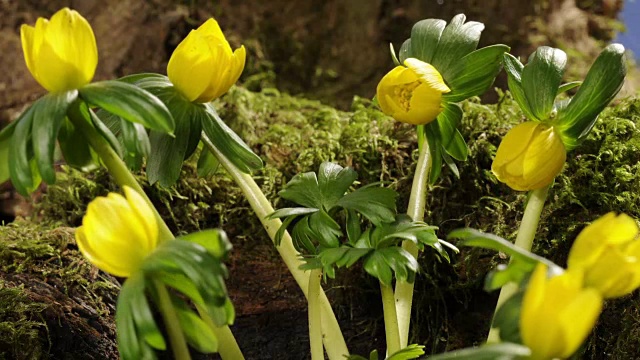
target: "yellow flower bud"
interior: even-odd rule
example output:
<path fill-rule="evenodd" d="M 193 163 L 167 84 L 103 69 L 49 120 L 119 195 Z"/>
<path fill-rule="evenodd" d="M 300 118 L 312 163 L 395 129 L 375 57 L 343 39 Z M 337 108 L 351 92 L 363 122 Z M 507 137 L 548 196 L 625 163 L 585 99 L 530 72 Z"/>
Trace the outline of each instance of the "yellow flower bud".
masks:
<path fill-rule="evenodd" d="M 201 103 L 212 101 L 227 92 L 232 85 L 238 80 L 244 68 L 246 55 L 244 45 L 233 51 L 215 19 L 209 19 L 196 30 L 192 30 L 189 34 L 178 46 L 173 53 L 168 64 L 167 71 L 168 77 L 174 85 L 189 101 Z"/>
<path fill-rule="evenodd" d="M 520 332 L 523 343 L 531 349 L 531 359 L 538 360 L 546 360 L 569 357 L 575 352 L 585 339 L 592 329 L 602 309 L 602 297 L 596 290 L 582 287 L 582 272 L 569 270 L 561 275 L 547 278 L 547 267 L 543 264 L 538 264 L 531 277 L 522 302 L 520 318 Z"/>
<path fill-rule="evenodd" d="M 551 127 L 542 123 L 530 122 L 525 122 L 511 129 L 506 135 L 499 146 L 497 153 L 492 165 L 492 171 L 499 180 L 515 190 L 524 191 L 539 189 L 551 184 L 554 179 L 562 169 L 566 159 L 566 149 L 559 134 Z"/>
<path fill-rule="evenodd" d="M 440 73 L 432 65 L 413 58 L 405 59 L 404 66 L 398 66 L 393 69 L 382 78 L 377 87 L 377 97 L 381 110 L 388 115 L 399 121 L 416 125 L 426 124 L 435 120 L 442 110 L 442 94 L 451 91 L 444 81 Z"/>
<path fill-rule="evenodd" d="M 570 251 L 568 261 L 568 267 L 581 269 L 585 272 L 584 286 L 596 288 L 605 298 L 613 298 L 623 296 L 632 292 L 640 286 L 640 240 L 638 240 L 639 229 L 635 220 L 624 214 L 617 216 L 613 213 L 608 213 L 588 226 L 579 234 Z"/>
<path fill-rule="evenodd" d="M 21 39 L 25 61 L 29 70 L 38 83 L 50 92 L 60 92 L 79 88 L 87 84 L 92 80 L 97 66 L 98 58 L 96 42 L 92 29 L 87 21 L 77 12 L 68 8 L 63 8 L 54 14 L 50 21 L 44 18 L 38 18 L 34 27 L 25 24 L 21 26 Z"/>
<path fill-rule="evenodd" d="M 134 190 L 125 186 L 124 191 L 126 197 L 116 193 L 111 193 L 106 197 L 99 197 L 93 200 L 88 206 L 87 212 L 83 219 L 82 224 L 76 231 L 76 241 L 80 251 L 91 263 L 100 269 L 120 277 L 128 277 L 137 270 L 147 256 L 156 248 L 158 241 L 158 225 L 153 211 L 141 195 Z"/>

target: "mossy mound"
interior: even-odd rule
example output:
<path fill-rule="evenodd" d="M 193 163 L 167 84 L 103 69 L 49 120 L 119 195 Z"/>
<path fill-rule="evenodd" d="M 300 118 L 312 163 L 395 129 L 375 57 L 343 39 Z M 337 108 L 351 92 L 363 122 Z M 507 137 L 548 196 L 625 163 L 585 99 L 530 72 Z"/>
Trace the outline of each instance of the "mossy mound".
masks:
<path fill-rule="evenodd" d="M 115 341 L 115 329 L 113 317 L 119 286 L 115 279 L 97 270 L 81 257 L 73 240 L 73 229 L 66 227 L 46 228 L 24 221 L 19 221 L 0 228 L 0 359 L 118 359 Z"/>
<path fill-rule="evenodd" d="M 399 209 L 405 209 L 417 156 L 416 140 L 413 128 L 395 122 L 382 114 L 367 100 L 356 98 L 350 112 L 341 112 L 318 102 L 288 96 L 269 88 L 257 94 L 237 86 L 217 104 L 222 117 L 265 161 L 267 167 L 253 176 L 271 201 L 278 207 L 277 191 L 297 172 L 316 170 L 322 161 L 330 160 L 356 168 L 363 184 L 382 181 L 400 192 Z M 635 128 L 640 125 L 639 100 L 632 99 L 623 101 L 605 110 L 590 136 L 583 145 L 570 153 L 564 170 L 552 188 L 542 217 L 534 251 L 564 266 L 571 241 L 586 224 L 609 211 L 625 212 L 640 219 L 640 198 L 639 187 L 640 134 Z M 490 171 L 491 162 L 501 138 L 512 125 L 524 118 L 509 94 L 499 94 L 499 103 L 487 106 L 473 99 L 462 104 L 466 116 L 460 128 L 470 147 L 469 161 L 459 164 L 461 180 L 444 168 L 442 178 L 430 189 L 426 221 L 440 227 L 439 234 L 443 238 L 453 228 L 470 226 L 513 240 L 524 207 L 525 193 L 516 193 L 497 181 Z M 438 263 L 431 254 L 424 254 L 422 262 L 423 274 L 417 279 L 413 338 L 435 352 L 478 344 L 484 340 L 497 294 L 486 294 L 482 289 L 484 276 L 490 268 L 506 260 L 491 252 L 474 249 L 463 249 L 462 253 L 455 257 L 453 266 Z M 237 251 L 251 250 L 251 244 L 270 242 L 239 190 L 222 171 L 207 179 L 196 178 L 193 164 L 188 163 L 178 184 L 173 189 L 146 188 L 173 230 L 186 232 L 217 226 L 223 227 L 234 241 Z M 640 358 L 638 310 L 638 294 L 608 303 L 594 335 L 587 344 L 584 359 L 612 358 Z M 43 221 L 59 221 L 69 226 L 78 226 L 87 201 L 114 188 L 105 172 L 97 172 L 88 177 L 71 170 L 43 197 L 38 213 Z M 350 271 L 347 288 L 357 292 L 362 280 L 359 274 Z M 338 311 L 350 305 L 337 303 Z"/>

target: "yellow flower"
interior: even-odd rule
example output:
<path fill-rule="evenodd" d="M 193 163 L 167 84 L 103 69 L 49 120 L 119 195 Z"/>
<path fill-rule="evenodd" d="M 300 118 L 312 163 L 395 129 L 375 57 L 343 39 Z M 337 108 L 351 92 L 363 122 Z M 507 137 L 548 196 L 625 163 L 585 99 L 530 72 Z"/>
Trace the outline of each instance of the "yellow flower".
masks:
<path fill-rule="evenodd" d="M 547 278 L 547 267 L 543 264 L 538 264 L 531 277 L 522 302 L 520 318 L 520 331 L 523 343 L 531 349 L 532 353 L 531 359 L 544 360 L 559 358 L 567 358 L 575 352 L 585 339 L 593 327 L 602 308 L 602 297 L 596 290 L 582 287 L 582 272 L 569 270 L 561 275 Z"/>
<path fill-rule="evenodd" d="M 377 97 L 381 110 L 388 115 L 399 121 L 416 125 L 426 124 L 435 120 L 442 110 L 442 94 L 451 91 L 445 83 L 441 75 L 432 65 L 413 58 L 409 58 L 404 61 L 405 66 L 398 66 L 393 69 L 382 78 L 377 87 Z"/>
<path fill-rule="evenodd" d="M 196 30 L 192 30 L 189 34 L 177 47 L 171 57 L 167 69 L 167 74 L 173 84 L 189 101 L 201 103 L 208 102 L 224 94 L 238 79 L 244 68 L 246 54 L 244 45 L 233 51 L 215 19 L 209 19 Z"/>
<path fill-rule="evenodd" d="M 60 92 L 79 88 L 89 83 L 94 75 L 98 60 L 96 41 L 92 29 L 87 21 L 77 12 L 68 8 L 63 8 L 54 14 L 50 21 L 44 18 L 38 18 L 34 27 L 25 24 L 21 26 L 21 40 L 26 64 L 33 77 L 49 92 Z"/>
<path fill-rule="evenodd" d="M 558 133 L 551 127 L 542 123 L 530 122 L 525 122 L 511 129 L 501 142 L 492 165 L 492 171 L 500 182 L 504 182 L 514 190 L 525 191 L 539 189 L 549 185 L 562 169 L 566 159 L 566 149 Z"/>
<path fill-rule="evenodd" d="M 638 240 L 639 229 L 635 220 L 624 214 L 617 216 L 613 213 L 608 213 L 588 226 L 579 234 L 570 251 L 568 262 L 568 268 L 581 268 L 585 273 L 585 286 L 592 287 L 598 290 L 606 298 L 619 297 L 630 293 L 640 286 L 640 240 Z"/>
<path fill-rule="evenodd" d="M 100 269 L 120 277 L 128 277 L 138 269 L 145 257 L 156 248 L 158 241 L 158 225 L 153 211 L 140 194 L 125 185 L 124 190 L 126 198 L 116 193 L 111 193 L 106 197 L 98 197 L 89 204 L 81 226 L 76 230 L 76 241 L 81 252 L 90 262 Z"/>

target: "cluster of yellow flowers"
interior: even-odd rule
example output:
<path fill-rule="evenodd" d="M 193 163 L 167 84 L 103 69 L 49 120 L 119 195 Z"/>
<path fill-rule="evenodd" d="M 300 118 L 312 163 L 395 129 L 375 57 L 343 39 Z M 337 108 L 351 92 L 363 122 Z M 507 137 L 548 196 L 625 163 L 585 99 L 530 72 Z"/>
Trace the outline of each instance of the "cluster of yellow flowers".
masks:
<path fill-rule="evenodd" d="M 152 209 L 136 191 L 124 186 L 125 197 L 116 193 L 94 199 L 89 205 L 81 227 L 75 232 L 78 246 L 83 255 L 97 267 L 116 276 L 129 277 L 139 268 L 146 256 L 158 246 L 158 226 Z M 33 77 L 48 91 L 54 93 L 78 89 L 91 82 L 96 70 L 98 59 L 96 40 L 90 24 L 79 13 L 68 8 L 63 8 L 52 16 L 50 20 L 39 18 L 34 26 L 21 25 L 21 39 L 26 64 Z M 188 101 L 200 103 L 208 102 L 224 94 L 236 82 L 244 68 L 246 53 L 243 46 L 233 51 L 216 21 L 211 18 L 192 32 L 177 46 L 167 66 L 168 77 L 173 84 Z"/>
<path fill-rule="evenodd" d="M 531 277 L 522 304 L 520 322 L 522 340 L 532 351 L 532 359 L 543 359 L 566 358 L 573 354 L 591 331 L 602 309 L 603 299 L 619 297 L 629 294 L 640 286 L 640 230 L 635 220 L 624 214 L 619 215 L 609 213 L 587 226 L 578 236 L 570 251 L 567 270 L 563 274 L 548 278 L 547 273 L 547 266 L 538 264 Z"/>
<path fill-rule="evenodd" d="M 51 20 L 39 18 L 34 26 L 23 24 L 21 28 L 21 40 L 26 64 L 33 77 L 47 90 L 52 93 L 66 91 L 79 88 L 89 83 L 94 76 L 98 61 L 98 54 L 95 36 L 87 20 L 74 10 L 64 8 L 52 15 Z M 209 19 L 197 29 L 192 31 L 178 46 L 170 59 L 167 69 L 168 77 L 174 85 L 189 101 L 201 103 L 210 101 L 224 94 L 238 79 L 244 68 L 246 52 L 243 46 L 233 51 L 215 19 Z"/>

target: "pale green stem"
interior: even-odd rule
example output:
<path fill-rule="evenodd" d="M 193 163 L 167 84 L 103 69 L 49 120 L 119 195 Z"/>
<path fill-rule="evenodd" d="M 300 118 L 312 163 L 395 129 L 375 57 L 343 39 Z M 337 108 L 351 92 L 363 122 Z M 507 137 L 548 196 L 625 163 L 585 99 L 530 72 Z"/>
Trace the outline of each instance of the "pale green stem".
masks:
<path fill-rule="evenodd" d="M 169 338 L 174 359 L 179 360 L 190 360 L 191 358 L 187 344 L 176 312 L 171 301 L 169 293 L 164 284 L 156 280 L 153 283 L 155 287 L 159 302 L 159 306 Z"/>
<path fill-rule="evenodd" d="M 401 349 L 398 318 L 396 311 L 396 307 L 393 288 L 380 282 L 381 294 L 383 307 L 387 352 L 388 357 Z"/>
<path fill-rule="evenodd" d="M 421 147 L 412 185 L 407 212 L 408 215 L 415 221 L 424 221 L 427 189 L 429 179 L 429 175 L 432 164 L 428 142 L 425 140 Z M 412 303 L 414 287 L 414 283 L 398 280 L 395 289 L 395 303 L 398 319 L 398 323 L 400 339 L 400 348 L 405 348 L 408 344 L 409 329 L 410 325 Z M 412 241 L 403 241 L 402 247 L 410 253 L 415 259 L 418 255 L 418 248 Z"/>
<path fill-rule="evenodd" d="M 204 133 L 201 140 L 218 160 L 231 176 L 241 189 L 272 241 L 275 240 L 275 236 L 282 223 L 279 219 L 267 219 L 268 215 L 274 212 L 273 207 L 251 176 L 242 172 L 228 159 L 220 152 Z M 320 304 L 321 310 L 323 340 L 328 357 L 332 360 L 344 360 L 345 355 L 349 355 L 347 346 L 334 313 L 324 291 L 320 290 Z M 300 266 L 304 264 L 293 245 L 291 237 L 288 232 L 284 232 L 280 245 L 276 248 L 285 264 L 305 296 L 308 296 L 309 273 L 301 270 Z"/>
<path fill-rule="evenodd" d="M 218 327 L 208 315 L 206 310 L 197 304 L 196 303 L 196 308 L 204 322 L 212 329 L 218 341 L 218 352 L 223 360 L 245 360 L 244 356 L 236 340 L 229 327 L 227 326 Z"/>
<path fill-rule="evenodd" d="M 81 114 L 79 108 L 80 103 L 77 101 L 69 107 L 68 117 L 76 129 L 78 129 L 86 138 L 90 145 L 99 156 L 107 169 L 118 185 L 123 186 L 129 186 L 140 194 L 152 209 L 159 225 L 159 240 L 162 241 L 173 239 L 174 237 L 170 230 L 136 179 L 129 170 L 127 166 L 104 138 Z"/>
<path fill-rule="evenodd" d="M 537 229 L 543 207 L 548 194 L 549 186 L 543 188 L 531 191 L 517 235 L 515 245 L 529 251 L 531 250 L 533 242 Z M 513 283 L 508 283 L 503 286 L 500 293 L 494 313 L 503 305 L 505 301 L 515 294 L 518 288 L 517 284 Z M 488 337 L 487 343 L 495 343 L 500 341 L 499 329 L 491 327 Z"/>
<path fill-rule="evenodd" d="M 310 347 L 312 360 L 324 360 L 324 354 L 322 338 L 321 313 L 320 302 L 321 283 L 322 273 L 322 269 L 315 269 L 310 271 L 310 275 L 308 287 L 308 323 L 309 329 Z"/>
<path fill-rule="evenodd" d="M 100 157 L 105 166 L 118 185 L 123 186 L 128 186 L 140 193 L 153 211 L 158 223 L 160 241 L 171 240 L 175 238 L 171 231 L 136 179 L 131 173 L 126 165 L 109 144 L 85 118 L 81 114 L 79 108 L 80 103 L 76 102 L 69 108 L 68 118 L 73 124 L 86 138 L 93 149 Z M 165 322 L 172 321 L 171 325 L 167 322 L 167 326 L 172 346 L 177 356 L 179 349 L 186 349 L 187 347 L 183 334 L 172 304 L 170 300 L 168 291 L 165 286 L 158 282 L 154 282 L 161 304 L 160 304 Z M 220 331 L 226 331 L 231 338 L 234 338 L 229 328 L 226 326 Z M 241 359 L 234 356 L 226 357 L 222 359 L 229 360 Z M 186 357 L 176 357 L 176 359 L 189 359 L 189 353 L 187 348 Z M 174 332 L 180 332 L 172 335 L 170 329 Z"/>

